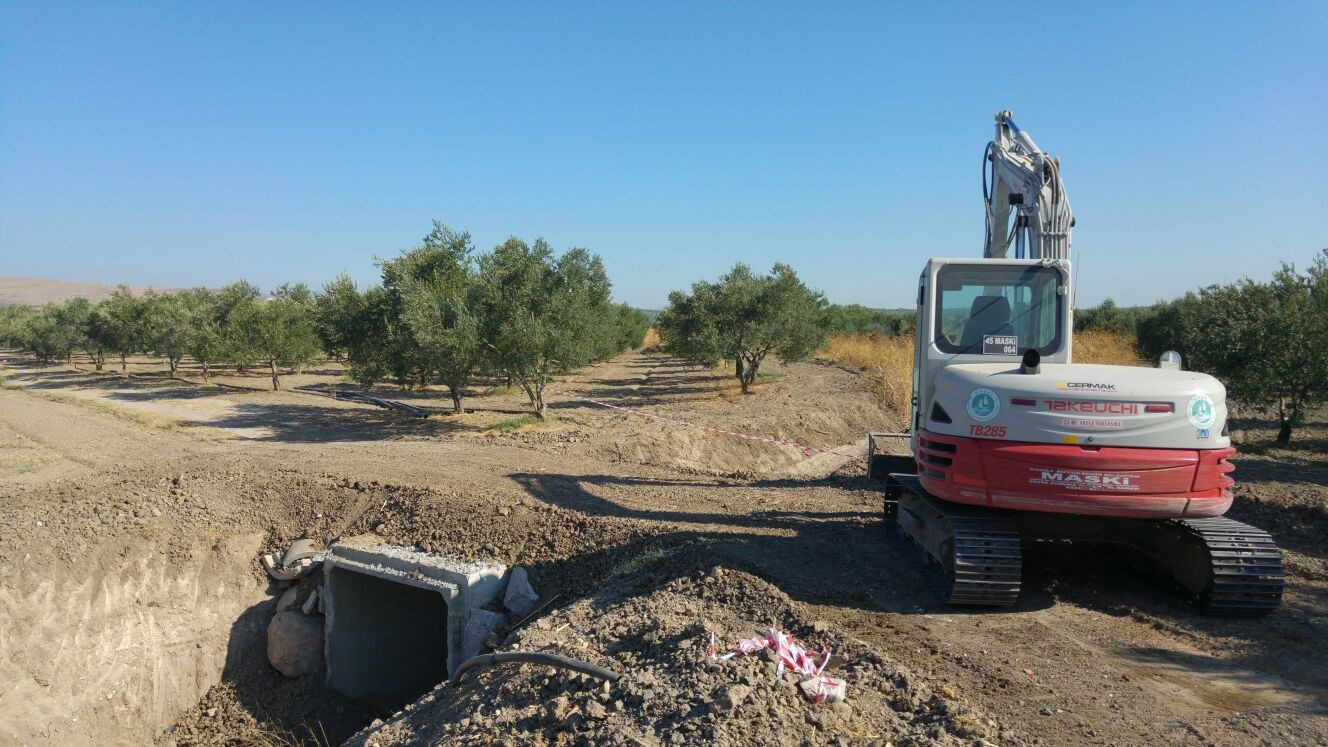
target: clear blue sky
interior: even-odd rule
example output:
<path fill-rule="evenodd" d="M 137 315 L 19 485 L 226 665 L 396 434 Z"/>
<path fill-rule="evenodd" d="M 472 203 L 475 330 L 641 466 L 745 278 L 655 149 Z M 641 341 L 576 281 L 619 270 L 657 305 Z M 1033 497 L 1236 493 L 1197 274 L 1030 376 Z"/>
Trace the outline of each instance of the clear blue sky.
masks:
<path fill-rule="evenodd" d="M 1059 156 L 1079 225 L 1074 237 L 1081 307 L 1109 297 L 1139 304 L 1245 274 L 1265 279 L 1280 259 L 1304 265 L 1328 240 L 1328 2 L 779 4 L 755 3 L 130 3 L 0 2 L 0 275 L 181 287 L 248 279 L 266 289 L 286 280 L 321 284 L 343 270 L 364 283 L 376 279 L 372 257 L 393 255 L 422 238 L 434 218 L 471 232 L 482 250 L 512 234 L 590 249 L 604 257 L 619 299 L 658 309 L 669 291 L 719 274 L 740 259 L 761 268 L 785 260 L 835 301 L 890 307 L 911 305 L 913 281 L 928 256 L 981 255 L 980 158 L 996 110 L 1009 107 L 1045 150 Z"/>

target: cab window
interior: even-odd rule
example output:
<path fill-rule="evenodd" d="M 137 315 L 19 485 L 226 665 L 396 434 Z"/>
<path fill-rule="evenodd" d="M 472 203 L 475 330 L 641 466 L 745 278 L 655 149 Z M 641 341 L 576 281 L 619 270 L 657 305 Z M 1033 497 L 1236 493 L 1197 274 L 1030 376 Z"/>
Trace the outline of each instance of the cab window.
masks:
<path fill-rule="evenodd" d="M 934 340 L 940 351 L 958 354 L 1021 355 L 1031 348 L 1047 355 L 1060 351 L 1063 335 L 1063 296 L 1058 291 L 1063 275 L 1054 267 L 993 265 L 983 266 L 946 265 L 938 271 Z"/>

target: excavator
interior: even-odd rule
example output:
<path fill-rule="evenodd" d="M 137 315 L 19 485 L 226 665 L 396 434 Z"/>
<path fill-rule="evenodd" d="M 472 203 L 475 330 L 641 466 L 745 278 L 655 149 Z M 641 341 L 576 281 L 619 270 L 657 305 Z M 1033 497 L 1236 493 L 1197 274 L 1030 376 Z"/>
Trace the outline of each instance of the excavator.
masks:
<path fill-rule="evenodd" d="M 1233 502 L 1233 456 L 1223 384 L 1212 376 L 1183 369 L 1179 354 L 1163 353 L 1156 367 L 1072 363 L 1073 322 L 1070 236 L 1075 223 L 1057 159 L 1043 152 L 1007 111 L 1000 111 L 982 162 L 986 233 L 982 259 L 932 258 L 919 277 L 910 428 L 911 463 L 906 471 L 885 474 L 890 462 L 869 438 L 868 475 L 886 479 L 886 509 L 902 535 L 922 551 L 939 597 L 955 605 L 1010 606 L 1020 594 L 1024 546 L 1041 541 L 1109 543 L 1127 548 L 1149 568 L 1161 571 L 1206 614 L 1257 615 L 1279 607 L 1284 584 L 1281 552 L 1266 532 L 1223 516 Z"/>

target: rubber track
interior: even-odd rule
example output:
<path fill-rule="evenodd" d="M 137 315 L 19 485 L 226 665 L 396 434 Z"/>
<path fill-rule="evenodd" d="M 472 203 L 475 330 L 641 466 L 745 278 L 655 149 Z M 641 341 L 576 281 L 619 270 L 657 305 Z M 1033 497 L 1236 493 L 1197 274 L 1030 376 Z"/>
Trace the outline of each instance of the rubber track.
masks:
<path fill-rule="evenodd" d="M 1014 604 L 1020 592 L 1022 566 L 1020 537 L 1015 527 L 1007 520 L 1001 517 L 974 518 L 948 516 L 954 540 L 954 556 L 953 581 L 947 601 L 953 604 L 996 606 L 1008 606 Z"/>
<path fill-rule="evenodd" d="M 900 487 L 925 502 L 942 515 L 953 541 L 953 563 L 945 559 L 938 568 L 925 547 L 914 541 L 926 559 L 932 559 L 930 585 L 935 594 L 949 604 L 992 606 L 1009 606 L 1014 604 L 1020 592 L 1022 565 L 1021 541 L 1017 528 L 1006 518 L 994 512 L 939 501 L 927 494 L 915 477 L 900 475 L 891 475 Z M 901 526 L 900 533 L 906 536 Z"/>
<path fill-rule="evenodd" d="M 1257 615 L 1272 611 L 1280 605 L 1284 586 L 1283 555 L 1268 533 L 1255 527 L 1223 517 L 1208 518 L 1174 520 L 1192 536 L 1204 545 L 1210 556 L 1209 588 L 1200 594 L 1200 609 L 1209 614 L 1232 615 Z"/>

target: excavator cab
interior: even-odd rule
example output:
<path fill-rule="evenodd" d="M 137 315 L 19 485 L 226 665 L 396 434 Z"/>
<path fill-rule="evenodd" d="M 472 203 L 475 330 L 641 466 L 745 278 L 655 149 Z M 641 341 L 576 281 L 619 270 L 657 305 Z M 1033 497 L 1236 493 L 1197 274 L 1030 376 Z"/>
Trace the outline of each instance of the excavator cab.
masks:
<path fill-rule="evenodd" d="M 957 259 L 937 258 L 930 261 L 919 279 L 912 424 L 915 434 L 925 425 L 921 414 L 930 411 L 935 373 L 945 366 L 963 363 L 1019 362 L 1029 350 L 1036 350 L 1043 361 L 1069 363 L 1071 330 L 1069 295 L 1069 263 L 1065 260 L 986 259 Z"/>

